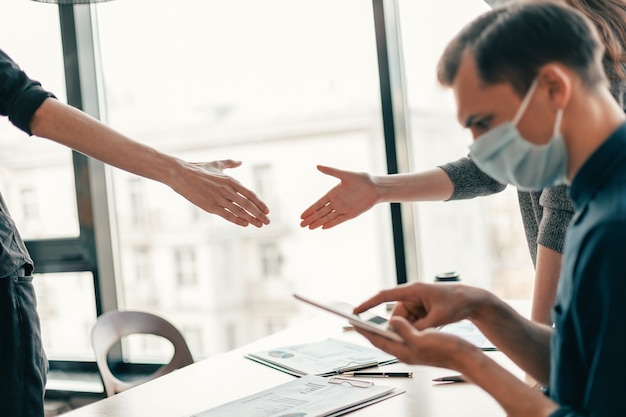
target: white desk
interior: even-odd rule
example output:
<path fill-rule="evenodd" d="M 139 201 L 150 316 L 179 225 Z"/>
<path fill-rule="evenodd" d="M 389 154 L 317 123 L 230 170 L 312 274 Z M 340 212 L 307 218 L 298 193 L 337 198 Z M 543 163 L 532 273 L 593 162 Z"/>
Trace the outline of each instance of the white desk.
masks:
<path fill-rule="evenodd" d="M 187 417 L 193 414 L 254 393 L 288 381 L 294 377 L 245 358 L 244 354 L 282 346 L 321 341 L 329 336 L 372 346 L 356 332 L 342 332 L 341 327 L 345 322 L 338 318 L 322 313 L 319 318 L 272 335 L 233 351 L 211 357 L 130 390 L 63 415 L 69 417 Z M 504 417 L 505 413 L 494 400 L 477 386 L 467 383 L 453 383 L 441 384 L 433 383 L 431 379 L 455 373 L 449 370 L 422 366 L 411 366 L 398 363 L 386 366 L 383 370 L 413 371 L 413 378 L 371 378 L 375 383 L 406 389 L 405 393 L 354 412 L 350 414 L 358 417 L 402 416 L 438 417 L 465 416 Z M 522 378 L 523 374 L 500 352 L 488 352 L 492 357 Z"/>

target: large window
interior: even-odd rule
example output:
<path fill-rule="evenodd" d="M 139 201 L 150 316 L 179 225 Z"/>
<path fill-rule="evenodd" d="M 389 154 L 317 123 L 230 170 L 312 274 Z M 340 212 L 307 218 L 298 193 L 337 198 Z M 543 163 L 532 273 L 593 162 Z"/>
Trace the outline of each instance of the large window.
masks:
<path fill-rule="evenodd" d="M 398 57 L 391 53 L 389 66 L 404 67 L 408 105 L 411 171 L 426 169 L 465 156 L 471 136 L 457 125 L 452 94 L 437 87 L 434 68 L 446 42 L 470 19 L 488 8 L 482 0 L 435 0 L 431 1 L 291 0 L 133 0 L 74 7 L 74 18 L 81 30 L 94 23 L 94 44 L 79 35 L 80 52 L 93 51 L 105 86 L 95 98 L 107 123 L 137 140 L 190 161 L 239 159 L 244 165 L 226 172 L 259 194 L 271 206 L 271 226 L 241 228 L 198 209 L 161 184 L 112 169 L 86 182 L 101 188 L 92 190 L 79 180 L 95 166 L 78 162 L 66 148 L 19 132 L 5 120 L 0 120 L 0 185 L 20 229 L 37 257 L 37 291 L 46 351 L 51 359 L 90 359 L 89 332 L 99 311 L 115 308 L 149 310 L 168 318 L 183 331 L 196 359 L 227 350 L 280 329 L 307 314 L 317 313 L 293 300 L 291 293 L 298 291 L 320 299 L 337 297 L 352 303 L 396 282 L 395 262 L 405 258 L 419 268 L 408 279 L 431 280 L 436 273 L 457 270 L 466 283 L 483 286 L 507 298 L 530 298 L 532 273 L 514 190 L 471 201 L 413 204 L 416 229 L 403 232 L 417 241 L 417 250 L 394 247 L 389 206 L 382 205 L 331 230 L 310 231 L 299 227 L 299 214 L 337 182 L 315 170 L 318 164 L 378 174 L 387 173 L 386 150 L 394 139 L 382 117 L 388 106 L 379 78 L 379 48 L 385 43 L 375 5 L 396 8 L 399 24 L 403 47 Z M 59 7 L 21 0 L 4 0 L 0 12 L 6 18 L 0 26 L 1 48 L 15 58 L 30 74 L 65 102 L 62 39 L 59 29 Z M 131 339 L 122 346 L 125 359 L 132 361 L 163 361 L 171 351 L 152 339 Z M 80 206 L 105 195 L 109 201 L 84 211 Z M 89 257 L 98 249 L 106 248 L 111 256 Z M 101 221 L 109 207 L 112 220 Z M 78 79 L 70 77 L 67 84 L 74 88 Z"/>
<path fill-rule="evenodd" d="M 115 170 L 113 178 L 121 264 L 118 298 L 123 308 L 157 311 L 183 329 L 194 329 L 190 343 L 194 356 L 201 357 L 225 350 L 284 327 L 301 313 L 313 313 L 290 296 L 296 290 L 324 299 L 332 295 L 356 302 L 374 289 L 394 284 L 395 276 L 389 210 L 383 205 L 355 220 L 330 231 L 311 231 L 299 228 L 299 214 L 337 182 L 316 171 L 317 163 L 363 171 L 385 172 L 374 23 L 371 3 L 355 0 L 266 0 L 233 0 L 226 2 L 199 0 L 110 2 L 97 7 L 108 120 L 112 126 L 143 142 L 186 159 L 196 161 L 232 158 L 244 161 L 241 167 L 227 172 L 261 195 L 270 207 L 272 224 L 262 229 L 240 228 L 212 215 L 202 213 L 164 186 Z M 137 276 L 139 265 L 151 264 L 151 290 Z M 141 352 L 130 346 L 125 352 L 131 360 L 141 359 Z"/>

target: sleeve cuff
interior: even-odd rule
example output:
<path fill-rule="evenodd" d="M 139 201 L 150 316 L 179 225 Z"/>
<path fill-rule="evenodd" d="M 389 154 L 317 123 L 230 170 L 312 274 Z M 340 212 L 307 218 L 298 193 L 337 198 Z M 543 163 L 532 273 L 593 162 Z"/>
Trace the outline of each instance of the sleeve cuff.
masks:
<path fill-rule="evenodd" d="M 439 166 L 447 174 L 454 186 L 454 190 L 452 196 L 446 201 L 467 199 L 494 194 L 500 192 L 506 188 L 506 184 L 501 184 L 481 171 L 468 156 L 455 161 Z"/>
<path fill-rule="evenodd" d="M 27 91 L 21 94 L 13 107 L 17 110 L 9 114 L 9 119 L 15 126 L 32 136 L 32 132 L 30 128 L 30 123 L 34 114 L 44 101 L 48 98 L 56 98 L 54 95 L 42 89 L 38 86 L 33 86 Z"/>
<path fill-rule="evenodd" d="M 568 195 L 567 186 L 559 186 L 544 190 L 540 198 L 540 203 L 543 208 L 543 213 L 539 227 L 537 243 L 541 245 L 557 252 L 562 253 L 567 230 L 574 213 L 574 207 Z"/>

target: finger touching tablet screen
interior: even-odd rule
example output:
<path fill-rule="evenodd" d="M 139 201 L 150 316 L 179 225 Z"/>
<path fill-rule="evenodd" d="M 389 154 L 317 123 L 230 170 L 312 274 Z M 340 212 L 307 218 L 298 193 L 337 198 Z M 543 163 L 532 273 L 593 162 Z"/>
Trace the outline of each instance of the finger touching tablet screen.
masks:
<path fill-rule="evenodd" d="M 358 315 L 352 313 L 354 307 L 349 304 L 344 302 L 320 302 L 298 294 L 293 294 L 295 298 L 309 304 L 347 319 L 351 325 L 355 326 L 399 342 L 403 341 L 399 335 L 388 328 L 388 320 L 383 317 L 367 312 L 362 313 Z"/>

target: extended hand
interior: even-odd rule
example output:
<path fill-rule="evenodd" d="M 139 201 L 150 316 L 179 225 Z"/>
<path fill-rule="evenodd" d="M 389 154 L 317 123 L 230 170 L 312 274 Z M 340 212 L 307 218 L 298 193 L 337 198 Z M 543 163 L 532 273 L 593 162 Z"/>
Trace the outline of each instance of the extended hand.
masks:
<path fill-rule="evenodd" d="M 309 227 L 309 229 L 315 229 L 319 227 L 326 229 L 333 227 L 357 216 L 368 210 L 378 202 L 379 196 L 374 182 L 369 174 L 352 172 L 319 165 L 317 168 L 320 172 L 341 179 L 340 183 L 302 213 L 301 218 L 301 227 Z"/>
<path fill-rule="evenodd" d="M 241 165 L 241 161 L 227 160 L 199 163 L 183 163 L 183 168 L 176 187 L 172 186 L 174 190 L 199 207 L 210 213 L 216 214 L 231 222 L 241 226 L 246 226 L 250 224 L 260 227 L 269 223 L 268 213 L 269 209 L 254 192 L 246 188 L 233 178 L 223 173 L 224 169 L 237 167 Z"/>

